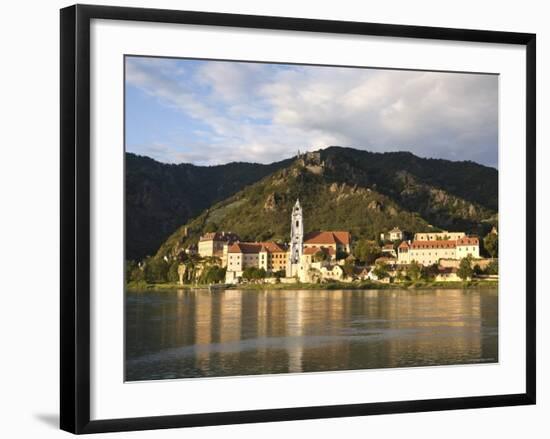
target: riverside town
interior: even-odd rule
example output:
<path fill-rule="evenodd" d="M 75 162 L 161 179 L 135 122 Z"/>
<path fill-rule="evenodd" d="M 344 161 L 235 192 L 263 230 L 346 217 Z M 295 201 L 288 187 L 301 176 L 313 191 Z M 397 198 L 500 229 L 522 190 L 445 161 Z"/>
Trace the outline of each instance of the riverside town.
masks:
<path fill-rule="evenodd" d="M 128 55 L 125 59 L 126 98 L 124 283 L 125 381 L 214 377 L 492 363 L 499 362 L 499 239 L 498 107 L 498 75 L 352 67 L 144 57 Z"/>
<path fill-rule="evenodd" d="M 409 285 L 425 288 L 433 285 L 439 288 L 445 285 L 464 286 L 496 285 L 498 281 L 498 260 L 495 256 L 498 240 L 496 226 L 483 238 L 483 252 L 480 248 L 480 238 L 463 232 L 429 231 L 411 234 L 397 227 L 381 232 L 378 240 L 354 242 L 350 232 L 343 230 L 322 230 L 304 234 L 304 222 L 308 219 L 297 199 L 289 219 L 289 234 L 287 242 L 242 242 L 237 234 L 223 230 L 205 233 L 201 236 L 197 245 L 190 245 L 170 257 L 165 255 L 161 262 L 167 271 L 167 285 L 223 287 L 230 288 L 237 285 L 241 288 L 261 285 L 263 289 L 270 286 L 325 288 L 330 283 L 332 287 L 349 288 L 354 286 L 359 288 Z M 145 267 L 140 264 L 133 270 L 144 271 Z M 146 279 L 138 274 L 137 278 Z"/>

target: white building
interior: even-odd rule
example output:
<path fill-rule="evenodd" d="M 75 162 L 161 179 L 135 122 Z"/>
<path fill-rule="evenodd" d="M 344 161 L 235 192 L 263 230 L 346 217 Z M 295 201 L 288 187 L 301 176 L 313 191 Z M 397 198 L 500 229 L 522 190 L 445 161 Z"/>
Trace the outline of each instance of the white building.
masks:
<path fill-rule="evenodd" d="M 403 240 L 404 236 L 403 231 L 402 231 L 397 227 L 392 228 L 390 231 L 385 233 L 381 233 L 380 237 L 382 241 L 398 241 Z"/>
<path fill-rule="evenodd" d="M 441 232 L 428 232 L 416 233 L 414 236 L 414 241 L 424 241 L 445 240 L 457 240 L 466 236 L 465 232 L 453 232 L 443 231 Z"/>
<path fill-rule="evenodd" d="M 479 258 L 479 239 L 476 237 L 464 237 L 454 240 L 447 240 L 437 239 L 407 242 L 403 241 L 398 248 L 398 263 L 403 264 L 408 264 L 414 261 L 425 266 L 429 266 L 434 264 L 438 264 L 440 259 L 454 259 L 459 260 L 465 257 L 470 256 L 474 258 Z"/>
<path fill-rule="evenodd" d="M 209 232 L 200 237 L 198 245 L 198 252 L 201 257 L 219 257 L 222 261 L 222 266 L 225 266 L 227 261 L 224 258 L 224 247 L 240 240 L 239 236 L 231 232 Z"/>

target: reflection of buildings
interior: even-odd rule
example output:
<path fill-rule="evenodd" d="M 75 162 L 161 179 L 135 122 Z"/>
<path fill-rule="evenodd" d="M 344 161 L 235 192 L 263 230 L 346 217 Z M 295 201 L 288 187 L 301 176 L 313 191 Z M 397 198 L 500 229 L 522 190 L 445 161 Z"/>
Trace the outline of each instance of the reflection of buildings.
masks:
<path fill-rule="evenodd" d="M 436 290 L 424 291 L 249 291 L 229 290 L 217 292 L 180 290 L 172 301 L 163 297 L 157 306 L 140 304 L 128 310 L 127 348 L 161 356 L 165 352 L 173 352 L 157 366 L 154 362 L 150 367 L 165 370 L 168 366 L 176 368 L 175 376 L 182 376 L 179 367 L 201 372 L 196 375 L 183 376 L 210 376 L 379 368 L 498 361 L 498 293 L 489 291 Z"/>
<path fill-rule="evenodd" d="M 286 331 L 285 335 L 286 339 L 285 343 L 288 354 L 288 372 L 293 373 L 302 371 L 303 339 L 302 341 L 304 327 L 304 296 L 298 293 L 292 301 L 287 303 L 286 312 Z"/>

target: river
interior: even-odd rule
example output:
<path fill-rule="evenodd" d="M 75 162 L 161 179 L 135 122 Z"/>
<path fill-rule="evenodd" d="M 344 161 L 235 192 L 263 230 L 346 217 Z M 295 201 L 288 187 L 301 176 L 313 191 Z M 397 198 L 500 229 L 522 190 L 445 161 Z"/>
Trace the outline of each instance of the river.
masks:
<path fill-rule="evenodd" d="M 183 289 L 170 291 L 127 292 L 125 308 L 126 319 L 125 348 L 126 352 L 125 375 L 127 381 L 261 374 L 308 372 L 498 362 L 498 294 L 496 289 L 440 290 L 265 290 L 229 290 L 213 292 Z"/>

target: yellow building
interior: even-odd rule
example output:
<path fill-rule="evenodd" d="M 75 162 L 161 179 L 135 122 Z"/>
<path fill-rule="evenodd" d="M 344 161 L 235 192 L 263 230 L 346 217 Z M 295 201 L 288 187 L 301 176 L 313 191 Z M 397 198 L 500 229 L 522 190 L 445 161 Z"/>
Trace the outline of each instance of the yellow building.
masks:
<path fill-rule="evenodd" d="M 227 260 L 226 283 L 232 283 L 237 282 L 242 276 L 244 270 L 248 267 L 255 267 L 261 269 L 263 268 L 267 273 L 273 273 L 281 270 L 285 270 L 288 258 L 288 253 L 286 248 L 282 245 L 272 242 L 235 242 L 227 247 Z"/>

